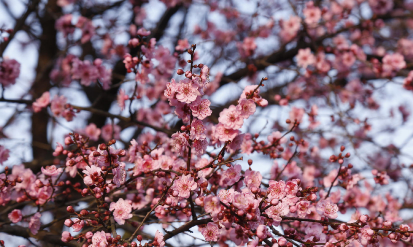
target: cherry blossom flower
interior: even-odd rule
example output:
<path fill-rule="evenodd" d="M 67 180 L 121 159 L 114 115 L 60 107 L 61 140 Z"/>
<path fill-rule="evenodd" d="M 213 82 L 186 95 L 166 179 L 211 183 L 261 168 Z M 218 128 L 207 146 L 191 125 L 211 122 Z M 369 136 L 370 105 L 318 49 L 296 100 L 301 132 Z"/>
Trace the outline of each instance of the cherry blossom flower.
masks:
<path fill-rule="evenodd" d="M 208 143 L 206 139 L 202 140 L 194 139 L 192 145 L 193 149 L 193 153 L 198 156 L 204 154 L 206 149 L 208 145 Z"/>
<path fill-rule="evenodd" d="M 114 219 L 118 224 L 122 225 L 124 224 L 126 219 L 128 219 L 132 218 L 132 214 L 131 213 L 132 209 L 131 202 L 128 200 L 123 200 L 121 197 L 116 203 L 114 202 L 111 203 L 110 206 L 109 210 L 111 211 L 115 211 L 113 213 Z"/>
<path fill-rule="evenodd" d="M 209 241 L 207 242 L 213 241 L 217 241 L 218 239 L 218 235 L 219 231 L 218 227 L 215 223 L 209 222 L 206 227 L 201 229 L 201 232 L 205 239 L 205 241 Z"/>
<path fill-rule="evenodd" d="M 32 105 L 34 112 L 40 112 L 42 108 L 44 108 L 48 106 L 50 102 L 50 93 L 48 92 L 44 92 L 41 97 L 36 100 Z"/>
<path fill-rule="evenodd" d="M 120 135 L 121 127 L 115 124 L 105 124 L 101 129 L 101 134 L 102 138 L 106 141 L 108 141 L 112 139 L 119 139 L 120 137 Z"/>
<path fill-rule="evenodd" d="M 54 165 L 50 166 L 46 166 L 46 169 L 42 167 L 41 168 L 42 173 L 47 176 L 51 176 L 52 177 L 57 176 L 62 172 L 62 168 L 56 168 L 56 166 Z"/>
<path fill-rule="evenodd" d="M 59 97 L 60 96 L 55 95 L 51 102 L 51 106 L 50 108 L 52 112 L 55 116 L 61 116 L 65 110 L 65 106 L 67 101 L 66 97 L 63 96 L 63 95 Z"/>
<path fill-rule="evenodd" d="M 321 10 L 317 7 L 313 6 L 313 2 L 311 1 L 312 2 L 308 2 L 306 7 L 303 11 L 304 17 L 305 17 L 304 19 L 307 25 L 308 25 L 311 27 L 318 23 L 321 17 Z"/>
<path fill-rule="evenodd" d="M 10 214 L 9 212 L 8 217 L 13 223 L 17 223 L 21 221 L 22 219 L 22 214 L 20 210 L 16 209 L 14 209 Z"/>
<path fill-rule="evenodd" d="M 70 34 L 71 34 L 75 31 L 75 27 L 72 23 L 72 14 L 65 14 L 58 19 L 56 20 L 55 25 L 56 30 L 57 30 L 63 33 L 63 36 L 66 37 Z M 58 2 L 61 1 L 63 0 L 58 0 Z"/>
<path fill-rule="evenodd" d="M 78 232 L 81 231 L 84 226 L 84 220 L 76 219 L 75 220 L 74 218 L 73 223 L 71 227 L 72 227 L 74 232 Z"/>
<path fill-rule="evenodd" d="M 35 235 L 37 234 L 39 229 L 40 229 L 41 224 L 40 217 L 41 219 L 41 214 L 38 212 L 37 212 L 30 218 L 29 227 L 29 228 L 32 234 Z"/>
<path fill-rule="evenodd" d="M 173 186 L 174 190 L 178 192 L 178 196 L 181 197 L 185 198 L 189 198 L 190 194 L 190 191 L 192 191 L 196 189 L 197 187 L 197 183 L 195 182 L 193 177 L 190 176 L 192 175 L 182 175 L 175 181 Z"/>

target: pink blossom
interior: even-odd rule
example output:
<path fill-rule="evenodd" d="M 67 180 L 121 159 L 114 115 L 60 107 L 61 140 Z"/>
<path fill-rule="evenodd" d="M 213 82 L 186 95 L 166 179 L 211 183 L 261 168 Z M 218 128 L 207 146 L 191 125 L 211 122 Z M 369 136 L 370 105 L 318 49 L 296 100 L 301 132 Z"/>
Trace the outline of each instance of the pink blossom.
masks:
<path fill-rule="evenodd" d="M 229 128 L 226 128 L 223 124 L 219 123 L 220 124 L 216 125 L 216 134 L 220 141 L 224 142 L 228 141 L 232 141 L 239 133 L 239 132 L 240 131 Z"/>
<path fill-rule="evenodd" d="M 219 230 L 217 225 L 215 223 L 209 222 L 205 228 L 200 229 L 200 230 L 206 241 L 210 242 L 211 241 L 217 241 L 218 239 Z"/>
<path fill-rule="evenodd" d="M 121 162 L 118 165 L 118 167 L 113 169 L 113 183 L 115 183 L 118 188 L 124 183 L 126 178 L 125 163 Z"/>
<path fill-rule="evenodd" d="M 108 243 L 106 237 L 106 233 L 103 231 L 97 231 L 99 232 L 95 232 L 92 238 L 92 244 L 88 246 L 91 247 L 104 247 L 108 246 Z"/>
<path fill-rule="evenodd" d="M 218 194 L 220 201 L 228 205 L 228 204 L 233 202 L 234 193 L 234 189 L 230 189 L 228 190 L 221 190 Z"/>
<path fill-rule="evenodd" d="M 58 19 L 56 20 L 55 25 L 56 30 L 62 32 L 64 37 L 66 37 L 69 35 L 67 34 L 71 34 L 75 31 L 75 27 L 72 23 L 72 15 L 70 14 L 65 14 Z M 58 0 L 61 1 L 63 0 Z"/>
<path fill-rule="evenodd" d="M 228 146 L 227 144 L 227 152 L 232 153 L 233 153 L 237 152 L 240 148 L 244 140 L 245 134 L 238 134 Z"/>
<path fill-rule="evenodd" d="M 71 227 L 72 227 L 74 232 L 78 232 L 81 231 L 84 226 L 84 220 L 76 219 L 75 220 L 74 218 L 73 223 Z"/>
<path fill-rule="evenodd" d="M 249 117 L 250 116 L 255 113 L 256 109 L 256 106 L 253 100 L 251 99 L 242 99 L 239 101 L 239 105 L 237 105 L 237 109 L 239 110 L 241 115 L 244 119 L 248 119 Z"/>
<path fill-rule="evenodd" d="M 393 0 L 368 0 L 368 2 L 373 12 L 377 14 L 386 14 L 393 8 L 393 4 L 394 4 Z"/>
<path fill-rule="evenodd" d="M 328 200 L 325 200 L 321 199 L 317 204 L 316 209 L 319 214 L 326 216 L 329 218 L 334 219 L 338 217 L 337 211 L 338 213 L 338 207 L 336 204 L 332 203 Z"/>
<path fill-rule="evenodd" d="M 186 149 L 188 145 L 188 141 L 186 137 L 185 133 L 177 132 L 178 133 L 174 133 L 171 137 L 172 137 L 171 144 L 170 143 L 172 151 L 178 153 L 178 154 L 182 154 Z"/>
<path fill-rule="evenodd" d="M 10 151 L 4 147 L 5 146 L 0 145 L 0 163 L 2 166 L 4 162 L 8 160 Z"/>
<path fill-rule="evenodd" d="M 37 193 L 38 193 L 37 197 L 38 197 L 39 204 L 42 205 L 49 201 L 49 200 L 52 195 L 53 191 L 52 187 L 48 186 L 43 186 L 45 187 L 40 188 Z"/>
<path fill-rule="evenodd" d="M 203 140 L 206 138 L 206 134 L 205 133 L 206 129 L 204 126 L 202 121 L 195 119 L 193 121 L 191 125 L 190 138 L 192 139 L 196 139 Z"/>
<path fill-rule="evenodd" d="M 118 105 L 121 109 L 122 110 L 126 109 L 125 108 L 125 101 L 129 99 L 129 96 L 125 94 L 125 92 L 122 88 L 121 90 L 120 88 L 119 93 L 117 97 L 117 101 Z"/>
<path fill-rule="evenodd" d="M 308 201 L 301 201 L 296 204 L 297 209 L 297 213 L 298 217 L 303 218 L 304 218 L 309 214 L 311 213 L 311 208 L 310 210 L 311 203 Z"/>
<path fill-rule="evenodd" d="M 57 176 L 62 172 L 62 168 L 58 168 L 58 170 L 55 165 L 51 165 L 53 166 L 46 166 L 46 168 L 45 170 L 42 166 L 41 169 L 42 173 L 47 176 L 51 176 L 52 177 Z"/>
<path fill-rule="evenodd" d="M 281 216 L 284 216 L 288 214 L 289 212 L 289 208 L 287 204 L 283 202 L 279 202 L 276 206 L 272 206 L 265 210 L 265 213 L 276 222 L 281 222 L 282 220 Z"/>
<path fill-rule="evenodd" d="M 202 140 L 194 139 L 192 145 L 193 149 L 193 153 L 198 156 L 204 154 L 206 149 L 208 145 L 208 141 L 206 139 Z"/>
<path fill-rule="evenodd" d="M 99 77 L 99 72 L 97 68 L 89 61 L 88 60 L 82 61 L 78 59 L 74 59 L 71 72 L 72 72 L 72 79 L 80 79 L 80 83 L 83 85 L 87 86 L 91 85 L 91 83 L 96 81 Z"/>
<path fill-rule="evenodd" d="M 262 177 L 261 173 L 258 171 L 247 170 L 245 173 L 244 177 L 244 181 L 246 185 L 249 189 L 256 188 L 256 189 L 260 187 L 261 183 Z"/>
<path fill-rule="evenodd" d="M 257 228 L 256 233 L 258 238 L 259 237 L 260 239 L 264 239 L 268 237 L 267 236 L 268 232 L 269 234 L 268 229 L 266 225 L 259 225 Z"/>
<path fill-rule="evenodd" d="M 223 124 L 225 128 L 232 129 L 238 129 L 242 127 L 244 119 L 241 117 L 240 111 L 239 111 L 236 106 L 232 105 L 229 108 L 225 109 L 221 112 L 220 111 L 220 115 L 218 119 L 221 124 Z"/>
<path fill-rule="evenodd" d="M 144 28 L 140 28 L 137 32 L 137 35 L 144 36 L 148 36 L 152 33 Z"/>
<path fill-rule="evenodd" d="M 81 28 L 82 31 L 81 42 L 83 44 L 90 40 L 95 33 L 95 29 L 92 23 L 92 21 L 82 16 L 80 16 L 76 25 L 76 27 Z"/>
<path fill-rule="evenodd" d="M 86 166 L 85 170 L 82 172 L 86 174 L 86 175 L 83 179 L 85 184 L 87 185 L 91 185 L 98 182 L 99 178 L 101 178 L 101 168 L 97 166 L 93 165 L 90 166 Z"/>
<path fill-rule="evenodd" d="M 383 57 L 383 70 L 388 71 L 398 71 L 406 67 L 406 63 L 404 59 L 403 55 L 402 55 L 398 53 L 393 53 L 395 54 L 388 54 Z"/>
<path fill-rule="evenodd" d="M 238 182 L 241 176 L 241 172 L 242 168 L 241 165 L 235 165 L 228 168 L 228 169 L 224 171 L 221 177 L 221 182 L 222 186 L 231 186 L 235 183 Z"/>
<path fill-rule="evenodd" d="M 190 191 L 192 191 L 196 189 L 197 187 L 197 183 L 195 182 L 193 177 L 190 176 L 192 175 L 182 175 L 176 180 L 175 181 L 173 186 L 174 190 L 178 192 L 178 196 L 181 197 L 185 198 L 189 198 L 190 195 Z"/>
<path fill-rule="evenodd" d="M 132 218 L 132 214 L 131 213 L 132 209 L 131 202 L 128 200 L 123 200 L 121 197 L 115 204 L 113 201 L 110 205 L 110 211 L 114 211 L 113 214 L 115 220 L 118 224 L 122 225 L 124 224 L 126 219 L 128 219 Z"/>
<path fill-rule="evenodd" d="M 41 219 L 41 214 L 38 212 L 37 212 L 30 218 L 29 227 L 29 228 L 32 234 L 35 235 L 37 234 L 39 229 L 40 229 L 41 224 L 40 217 Z"/>
<path fill-rule="evenodd" d="M 372 238 L 372 237 L 375 233 L 374 229 L 373 231 L 369 226 L 364 226 L 364 227 L 360 229 L 360 235 L 359 233 L 360 238 L 360 242 L 363 246 L 367 246 Z"/>
<path fill-rule="evenodd" d="M 215 196 L 210 195 L 204 198 L 204 208 L 206 213 L 211 213 L 212 216 L 216 216 L 217 214 L 221 212 L 221 206 L 219 198 Z"/>
<path fill-rule="evenodd" d="M 8 217 L 13 223 L 17 223 L 21 221 L 22 219 L 22 214 L 20 210 L 16 209 L 14 209 L 10 214 L 9 212 Z"/>
<path fill-rule="evenodd" d="M 96 141 L 98 140 L 101 133 L 101 131 L 94 123 L 90 123 L 85 129 L 85 134 L 88 136 L 90 140 Z"/>
<path fill-rule="evenodd" d="M 210 106 L 211 102 L 207 99 L 202 99 L 198 97 L 197 99 L 190 104 L 190 108 L 193 116 L 198 118 L 198 119 L 202 120 L 211 115 L 212 113 L 212 112 L 209 106 Z"/>
<path fill-rule="evenodd" d="M 304 18 L 305 16 L 304 20 L 308 26 L 309 25 L 311 27 L 318 23 L 321 17 L 321 11 L 318 7 L 312 6 L 310 5 L 312 4 L 308 4 L 313 2 L 311 2 L 307 3 L 307 7 L 303 10 Z"/>
<path fill-rule="evenodd" d="M 192 83 L 191 81 L 187 80 L 182 80 L 178 85 L 177 93 L 176 96 L 177 100 L 183 103 L 190 103 L 196 100 L 197 96 L 200 95 L 199 90 L 198 92 L 198 87 L 193 84 Z"/>
<path fill-rule="evenodd" d="M 48 106 L 50 102 L 50 93 L 48 92 L 44 92 L 41 97 L 36 100 L 32 105 L 34 112 L 40 112 L 42 108 L 44 108 Z"/>
<path fill-rule="evenodd" d="M 108 141 L 112 139 L 119 139 L 120 137 L 120 135 L 121 127 L 115 124 L 114 125 L 110 124 L 106 124 L 106 125 L 102 127 L 101 132 L 102 132 L 101 134 L 102 138 L 106 141 Z"/>
<path fill-rule="evenodd" d="M 175 50 L 180 51 L 184 51 L 189 48 L 190 45 L 189 44 L 187 39 L 180 39 L 179 41 L 178 39 L 178 44 L 175 48 Z"/>
<path fill-rule="evenodd" d="M 63 95 L 59 97 L 60 96 L 55 95 L 51 102 L 51 109 L 52 113 L 56 116 L 61 116 L 65 110 L 65 106 L 67 101 L 66 97 L 63 96 Z"/>
<path fill-rule="evenodd" d="M 287 20 L 282 22 L 282 28 L 284 31 L 289 33 L 291 37 L 295 36 L 299 29 L 300 29 L 301 23 L 301 18 L 297 16 L 289 16 L 291 17 Z M 288 38 L 287 40 L 289 40 Z"/>
<path fill-rule="evenodd" d="M 267 192 L 267 196 L 269 200 L 275 199 L 279 200 L 283 199 L 286 195 L 285 188 L 285 182 L 283 181 L 282 180 L 277 182 L 277 181 L 270 180 L 269 182 L 269 186 Z"/>
<path fill-rule="evenodd" d="M 164 239 L 164 235 L 160 232 L 157 230 L 155 234 L 155 237 L 154 242 L 158 243 L 157 244 L 157 246 L 162 247 L 166 246 L 165 245 Z"/>
<path fill-rule="evenodd" d="M 240 46 L 239 44 L 240 52 L 241 54 L 246 57 L 252 56 L 257 47 L 256 42 L 255 44 L 255 39 L 252 37 L 245 37 L 242 44 Z"/>
<path fill-rule="evenodd" d="M 68 242 L 70 241 L 72 237 L 70 233 L 66 231 L 63 231 L 61 240 L 64 242 Z"/>
<path fill-rule="evenodd" d="M 307 68 L 307 66 L 314 65 L 316 61 L 315 57 L 311 52 L 310 48 L 305 48 L 307 49 L 301 49 L 298 51 L 297 60 L 297 65 L 304 68 Z"/>
<path fill-rule="evenodd" d="M 9 86 L 10 85 L 15 84 L 16 80 L 18 77 L 20 73 L 20 63 L 13 59 L 4 58 L 2 62 L 0 62 L 0 84 L 1 84 L 5 87 Z"/>

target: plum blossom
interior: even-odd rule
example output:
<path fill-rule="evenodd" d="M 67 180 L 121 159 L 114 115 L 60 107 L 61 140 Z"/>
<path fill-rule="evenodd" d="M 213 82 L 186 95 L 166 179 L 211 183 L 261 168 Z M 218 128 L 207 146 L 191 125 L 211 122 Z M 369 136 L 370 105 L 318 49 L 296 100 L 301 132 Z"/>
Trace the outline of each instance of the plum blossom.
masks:
<path fill-rule="evenodd" d="M 10 85 L 15 84 L 16 80 L 20 73 L 20 63 L 13 59 L 4 58 L 0 63 L 0 84 L 1 84 L 5 87 L 9 86 Z"/>
<path fill-rule="evenodd" d="M 171 137 L 172 137 L 171 143 L 172 151 L 177 153 L 182 154 L 186 149 L 188 145 L 188 141 L 185 133 L 177 132 L 178 133 L 174 133 Z"/>
<path fill-rule="evenodd" d="M 229 108 L 225 109 L 221 112 L 220 111 L 220 115 L 218 119 L 221 124 L 223 124 L 225 128 L 232 129 L 238 129 L 242 127 L 244 119 L 241 117 L 240 111 L 239 111 L 236 106 L 232 105 Z"/>
<path fill-rule="evenodd" d="M 231 141 L 239 134 L 239 130 L 235 130 L 230 128 L 226 128 L 223 124 L 219 123 L 216 127 L 216 133 L 219 140 L 223 142 L 227 141 Z"/>
<path fill-rule="evenodd" d="M 125 108 L 125 101 L 129 99 L 129 96 L 124 93 L 126 92 L 122 89 L 120 89 L 118 94 L 117 96 L 117 100 L 118 106 L 121 108 L 122 112 Z"/>
<path fill-rule="evenodd" d="M 239 101 L 239 105 L 237 105 L 237 108 L 240 112 L 242 118 L 247 119 L 250 118 L 248 117 L 255 113 L 256 109 L 256 106 L 253 100 L 249 99 L 242 99 Z"/>
<path fill-rule="evenodd" d="M 219 231 L 218 227 L 215 223 L 209 222 L 205 228 L 201 228 L 200 230 L 206 241 L 217 241 L 218 239 Z"/>
<path fill-rule="evenodd" d="M 297 209 L 297 213 L 298 217 L 302 218 L 306 218 L 304 217 L 308 216 L 306 215 L 311 213 L 311 203 L 308 201 L 301 201 L 296 204 Z"/>
<path fill-rule="evenodd" d="M 51 176 L 52 177 L 57 176 L 62 172 L 62 168 L 56 168 L 56 166 L 54 165 L 50 166 L 46 166 L 46 169 L 42 167 L 41 168 L 42 173 L 47 176 Z"/>
<path fill-rule="evenodd" d="M 210 213 L 214 216 L 215 215 L 217 215 L 220 211 L 221 213 L 221 206 L 219 198 L 215 196 L 210 195 L 206 197 L 205 196 L 204 202 L 204 206 L 205 212 Z"/>
<path fill-rule="evenodd" d="M 182 175 L 175 181 L 173 186 L 174 190 L 178 192 L 178 194 L 177 196 L 185 198 L 189 198 L 190 195 L 190 191 L 192 191 L 196 189 L 197 187 L 197 183 L 195 182 L 193 177 L 190 176 L 192 175 Z"/>
<path fill-rule="evenodd" d="M 92 244 L 88 246 L 91 247 L 104 247 L 108 246 L 108 243 L 106 237 L 106 233 L 103 231 L 98 231 L 94 233 L 92 239 Z"/>
<path fill-rule="evenodd" d="M 196 100 L 196 99 L 200 94 L 198 90 L 198 87 L 193 84 L 188 80 L 182 80 L 178 85 L 177 93 L 176 96 L 177 100 L 183 103 L 190 103 Z"/>
<path fill-rule="evenodd" d="M 165 246 L 164 237 L 162 233 L 157 230 L 155 234 L 155 237 L 154 242 L 157 242 L 155 243 L 157 244 L 153 243 L 155 246 L 163 247 Z"/>
<path fill-rule="evenodd" d="M 113 182 L 117 185 L 115 186 L 119 188 L 123 183 L 124 183 L 126 178 L 125 163 L 121 162 L 118 165 L 118 167 L 113 169 Z"/>
<path fill-rule="evenodd" d="M 287 204 L 283 202 L 279 202 L 276 206 L 272 206 L 265 210 L 265 213 L 276 222 L 281 222 L 282 219 L 281 216 L 285 216 L 286 215 L 289 213 L 289 209 L 288 204 Z"/>
<path fill-rule="evenodd" d="M 206 129 L 204 126 L 202 121 L 195 119 L 193 121 L 191 125 L 190 138 L 192 139 L 196 139 L 203 140 L 206 138 L 206 134 L 205 133 Z"/>
<path fill-rule="evenodd" d="M 321 10 L 317 7 L 314 6 L 312 1 L 310 2 L 308 2 L 306 8 L 303 10 L 304 18 L 305 16 L 304 20 L 308 26 L 309 25 L 311 27 L 318 23 L 321 17 Z"/>
<path fill-rule="evenodd" d="M 118 224 L 122 225 L 124 224 L 126 219 L 128 219 L 132 218 L 132 213 L 131 215 L 132 207 L 131 202 L 128 200 L 123 200 L 121 197 L 116 203 L 114 202 L 111 203 L 110 206 L 109 210 L 111 211 L 115 211 L 113 213 L 114 219 Z"/>
<path fill-rule="evenodd" d="M 226 170 L 223 173 L 221 177 L 221 182 L 223 186 L 230 186 L 239 181 L 239 180 L 241 176 L 241 172 L 242 168 L 240 164 L 239 166 L 238 164 L 230 167 Z"/>
<path fill-rule="evenodd" d="M 298 51 L 297 60 L 297 65 L 301 67 L 306 68 L 311 65 L 314 65 L 316 61 L 316 59 L 314 55 L 311 52 L 310 48 L 305 48 L 307 49 L 301 49 Z"/>
<path fill-rule="evenodd" d="M 101 178 L 101 168 L 97 166 L 93 165 L 89 166 L 86 166 L 84 171 L 82 172 L 86 174 L 86 175 L 83 179 L 85 184 L 87 185 L 91 185 L 97 182 L 98 182 L 99 178 Z"/>
<path fill-rule="evenodd" d="M 259 188 L 261 184 L 262 176 L 260 172 L 258 171 L 246 170 L 244 177 L 245 175 L 244 181 L 247 187 L 251 189 L 254 188 Z"/>
<path fill-rule="evenodd" d="M 4 162 L 8 160 L 10 151 L 4 147 L 5 146 L 0 145 L 0 165 L 3 165 Z"/>
<path fill-rule="evenodd" d="M 10 214 L 9 212 L 8 217 L 13 223 L 17 223 L 21 221 L 22 219 L 22 214 L 20 210 L 16 209 L 14 209 Z"/>
<path fill-rule="evenodd" d="M 64 242 L 68 242 L 70 241 L 72 237 L 70 233 L 67 231 L 63 231 L 61 240 Z M 105 245 L 101 247 L 106 247 L 106 245 Z M 94 246 L 92 245 L 92 247 L 96 247 Z M 105 239 L 106 241 L 106 236 Z"/>
<path fill-rule="evenodd" d="M 101 130 L 98 128 L 97 128 L 96 124 L 92 123 L 90 123 L 85 129 L 85 133 L 89 138 L 91 140 L 96 141 L 98 140 L 101 133 Z"/>
<path fill-rule="evenodd" d="M 210 106 L 211 102 L 207 99 L 202 99 L 199 97 L 189 105 L 193 116 L 198 118 L 198 119 L 202 120 L 211 115 L 212 113 L 212 112 L 209 106 Z"/>
<path fill-rule="evenodd" d="M 41 214 L 38 212 L 37 212 L 30 218 L 29 227 L 29 228 L 32 234 L 35 235 L 37 234 L 39 229 L 40 229 L 41 224 L 40 217 L 41 219 Z"/>
<path fill-rule="evenodd" d="M 44 92 L 41 97 L 36 100 L 32 105 L 34 112 L 40 112 L 42 108 L 44 108 L 48 106 L 50 102 L 50 93 L 48 92 Z"/>
<path fill-rule="evenodd" d="M 269 200 L 275 199 L 280 200 L 286 196 L 285 187 L 285 182 L 281 180 L 282 181 L 276 181 L 270 180 L 269 183 L 269 187 L 267 191 L 267 196 Z"/>
<path fill-rule="evenodd" d="M 334 219 L 338 217 L 337 211 L 338 213 L 338 207 L 336 204 L 332 203 L 328 200 L 321 199 L 317 204 L 316 209 L 319 214 L 326 216 L 329 218 Z"/>

